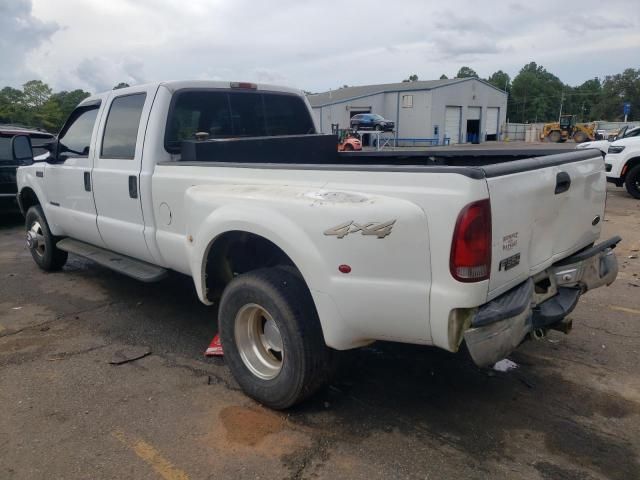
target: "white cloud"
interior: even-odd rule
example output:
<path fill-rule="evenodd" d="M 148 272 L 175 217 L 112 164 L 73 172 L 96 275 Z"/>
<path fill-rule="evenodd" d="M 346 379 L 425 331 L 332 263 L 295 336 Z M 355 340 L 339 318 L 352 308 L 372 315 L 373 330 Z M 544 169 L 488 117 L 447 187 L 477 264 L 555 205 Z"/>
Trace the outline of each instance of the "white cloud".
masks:
<path fill-rule="evenodd" d="M 422 79 L 437 78 L 443 73 L 453 76 L 462 65 L 469 65 L 484 77 L 501 68 L 514 76 L 525 63 L 536 61 L 568 83 L 577 84 L 589 78 L 617 72 L 639 63 L 632 53 L 640 48 L 637 32 L 640 25 L 640 11 L 629 7 L 629 1 L 609 0 L 605 14 L 600 14 L 601 1 L 582 0 L 581 15 L 556 16 L 557 2 L 539 0 L 534 10 L 517 2 L 506 4 L 495 2 L 405 0 L 401 3 L 376 0 L 354 0 L 350 3 L 336 0 L 274 0 L 270 2 L 239 0 L 33 0 L 33 12 L 29 0 L 11 0 L 21 7 L 18 15 L 1 15 L 0 41 L 23 44 L 16 54 L 1 52 L 0 84 L 19 84 L 31 78 L 39 77 L 57 89 L 85 88 L 94 92 L 108 88 L 121 81 L 129 83 L 167 79 L 207 78 L 282 83 L 317 92 L 338 86 L 399 81 L 416 72 Z M 26 18 L 31 36 L 17 29 Z"/>

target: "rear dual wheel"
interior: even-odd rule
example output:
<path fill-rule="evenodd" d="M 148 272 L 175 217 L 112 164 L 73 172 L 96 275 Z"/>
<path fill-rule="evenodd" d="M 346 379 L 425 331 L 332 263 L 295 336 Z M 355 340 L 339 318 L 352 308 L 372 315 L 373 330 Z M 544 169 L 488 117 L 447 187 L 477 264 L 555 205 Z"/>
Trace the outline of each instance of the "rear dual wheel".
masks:
<path fill-rule="evenodd" d="M 328 382 L 333 370 L 333 353 L 325 344 L 320 324 L 311 295 L 303 280 L 291 269 L 275 267 L 249 272 L 238 276 L 229 283 L 222 296 L 219 313 L 219 328 L 226 362 L 237 382 L 245 393 L 259 402 L 275 409 L 287 408 L 307 398 Z"/>

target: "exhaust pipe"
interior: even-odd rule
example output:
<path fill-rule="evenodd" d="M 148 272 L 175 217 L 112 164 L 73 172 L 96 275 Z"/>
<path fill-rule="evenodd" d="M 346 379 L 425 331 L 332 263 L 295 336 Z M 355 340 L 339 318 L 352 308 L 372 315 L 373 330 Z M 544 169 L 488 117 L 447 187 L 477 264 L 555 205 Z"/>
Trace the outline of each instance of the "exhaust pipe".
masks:
<path fill-rule="evenodd" d="M 540 328 L 535 328 L 531 333 L 532 338 L 535 340 L 541 340 L 546 336 L 546 332 L 544 329 Z"/>

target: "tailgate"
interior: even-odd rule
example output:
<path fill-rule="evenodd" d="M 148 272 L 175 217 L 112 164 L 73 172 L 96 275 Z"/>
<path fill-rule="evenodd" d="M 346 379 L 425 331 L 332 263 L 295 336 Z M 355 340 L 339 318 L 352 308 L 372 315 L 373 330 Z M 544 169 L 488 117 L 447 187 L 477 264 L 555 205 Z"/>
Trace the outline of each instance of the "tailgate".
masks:
<path fill-rule="evenodd" d="M 606 179 L 602 157 L 598 151 L 572 152 L 493 165 L 485 167 L 492 212 L 492 265 L 488 296 L 492 298 L 527 278 L 543 270 L 556 261 L 568 256 L 593 242 L 599 237 L 606 196 Z"/>

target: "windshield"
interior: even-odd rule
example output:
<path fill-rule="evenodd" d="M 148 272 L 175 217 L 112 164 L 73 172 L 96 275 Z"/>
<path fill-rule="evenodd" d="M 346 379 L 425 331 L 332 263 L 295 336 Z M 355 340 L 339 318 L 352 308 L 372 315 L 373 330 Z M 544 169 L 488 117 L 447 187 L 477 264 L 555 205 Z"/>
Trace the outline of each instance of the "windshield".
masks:
<path fill-rule="evenodd" d="M 165 148 L 172 153 L 179 153 L 181 141 L 194 139 L 196 133 L 206 133 L 211 138 L 228 138 L 315 134 L 313 122 L 303 99 L 296 95 L 275 93 L 214 91 L 207 90 L 177 92 L 169 115 L 165 140 Z"/>
<path fill-rule="evenodd" d="M 637 128 L 628 129 L 624 132 L 621 138 L 626 138 L 639 136 L 640 134 L 640 127 L 635 127 Z"/>
<path fill-rule="evenodd" d="M 373 116 L 372 114 L 372 118 L 376 120 L 382 120 L 384 119 L 381 115 L 375 114 Z"/>

